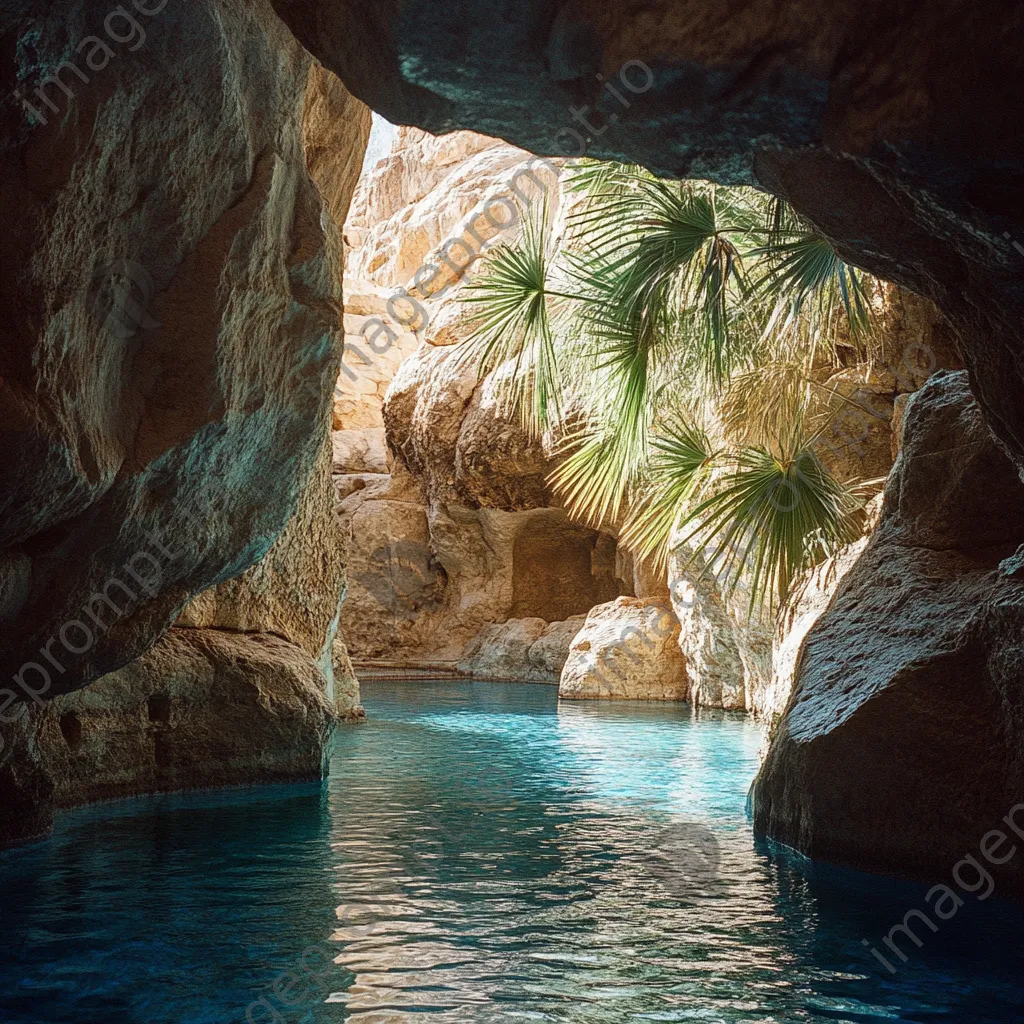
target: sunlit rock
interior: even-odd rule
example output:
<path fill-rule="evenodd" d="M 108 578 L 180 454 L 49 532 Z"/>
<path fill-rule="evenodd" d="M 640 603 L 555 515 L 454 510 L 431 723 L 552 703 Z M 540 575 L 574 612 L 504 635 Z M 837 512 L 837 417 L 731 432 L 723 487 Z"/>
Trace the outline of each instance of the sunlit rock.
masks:
<path fill-rule="evenodd" d="M 660 601 L 621 597 L 615 601 L 593 608 L 573 640 L 560 678 L 559 697 L 571 699 L 615 698 L 624 699 L 683 701 L 689 697 L 690 683 L 686 661 L 678 645 L 680 626 L 670 605 Z"/>

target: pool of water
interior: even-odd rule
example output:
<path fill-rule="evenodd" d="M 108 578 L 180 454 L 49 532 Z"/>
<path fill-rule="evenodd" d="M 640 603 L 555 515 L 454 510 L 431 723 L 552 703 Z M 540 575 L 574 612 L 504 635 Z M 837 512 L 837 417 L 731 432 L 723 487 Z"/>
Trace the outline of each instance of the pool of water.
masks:
<path fill-rule="evenodd" d="M 922 948 L 905 941 L 908 959 L 893 976 L 873 958 L 861 939 L 875 943 L 912 908 L 924 908 L 925 887 L 812 865 L 793 854 L 754 843 L 745 811 L 745 796 L 755 770 L 762 732 L 744 717 L 633 703 L 561 703 L 550 687 L 424 682 L 365 685 L 369 723 L 339 731 L 329 784 L 126 801 L 67 814 L 49 841 L 0 855 L 0 1023 L 5 1024 L 322 1024 L 326 1022 L 692 1022 L 702 1024 L 911 1021 L 983 1024 L 1024 1020 L 1024 912 L 1016 906 L 972 899 L 934 934 L 921 927 Z"/>

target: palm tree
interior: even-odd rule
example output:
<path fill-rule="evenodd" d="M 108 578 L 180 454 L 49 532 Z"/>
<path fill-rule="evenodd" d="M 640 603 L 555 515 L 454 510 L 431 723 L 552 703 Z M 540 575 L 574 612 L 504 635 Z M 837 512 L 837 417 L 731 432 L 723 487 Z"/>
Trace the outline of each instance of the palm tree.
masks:
<path fill-rule="evenodd" d="M 751 189 L 658 180 L 641 168 L 585 164 L 568 186 L 579 197 L 557 239 L 547 210 L 526 222 L 521 241 L 496 248 L 465 295 L 476 307 L 480 325 L 466 343 L 483 373 L 514 359 L 507 404 L 533 432 L 557 431 L 565 457 L 552 479 L 572 514 L 596 524 L 612 522 L 622 528 L 622 541 L 639 555 L 665 565 L 672 536 L 717 555 L 706 562 L 733 588 L 746 577 L 754 602 L 782 601 L 797 575 L 855 537 L 855 494 L 832 477 L 814 454 L 828 404 L 816 393 L 811 371 L 821 360 L 836 362 L 836 330 L 842 323 L 852 345 L 869 350 L 871 281 L 842 261 L 827 243 L 783 204 Z"/>

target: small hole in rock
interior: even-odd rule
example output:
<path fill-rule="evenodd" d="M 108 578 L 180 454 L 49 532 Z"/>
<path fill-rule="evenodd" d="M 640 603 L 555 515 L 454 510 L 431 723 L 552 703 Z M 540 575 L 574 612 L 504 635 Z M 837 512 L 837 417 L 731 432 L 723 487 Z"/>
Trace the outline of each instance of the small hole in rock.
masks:
<path fill-rule="evenodd" d="M 83 736 L 83 726 L 77 714 L 73 712 L 66 712 L 59 718 L 59 726 L 64 739 L 68 747 L 72 751 L 76 750 L 81 744 Z"/>
<path fill-rule="evenodd" d="M 148 702 L 148 717 L 151 722 L 165 724 L 169 723 L 171 711 L 171 698 L 166 695 L 160 694 L 149 697 Z"/>

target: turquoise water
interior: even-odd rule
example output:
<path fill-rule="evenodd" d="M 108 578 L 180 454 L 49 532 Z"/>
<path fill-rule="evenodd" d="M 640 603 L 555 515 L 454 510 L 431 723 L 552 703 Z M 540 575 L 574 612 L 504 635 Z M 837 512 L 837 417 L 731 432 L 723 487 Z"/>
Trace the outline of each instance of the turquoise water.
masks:
<path fill-rule="evenodd" d="M 1024 1020 L 1024 913 L 1015 906 L 972 900 L 934 935 L 891 977 L 869 954 L 860 939 L 878 939 L 912 907 L 923 907 L 924 887 L 811 865 L 794 855 L 754 844 L 743 806 L 762 738 L 759 728 L 741 717 L 630 703 L 559 705 L 551 687 L 417 682 L 369 684 L 363 690 L 371 721 L 339 732 L 329 784 L 123 802 L 66 815 L 50 841 L 0 856 L 0 905 L 4 954 L 0 961 L 0 1023 L 11 1024 L 189 1024 L 369 1022 L 692 1022 L 698 1024 L 903 1021 L 984 1024 Z"/>

